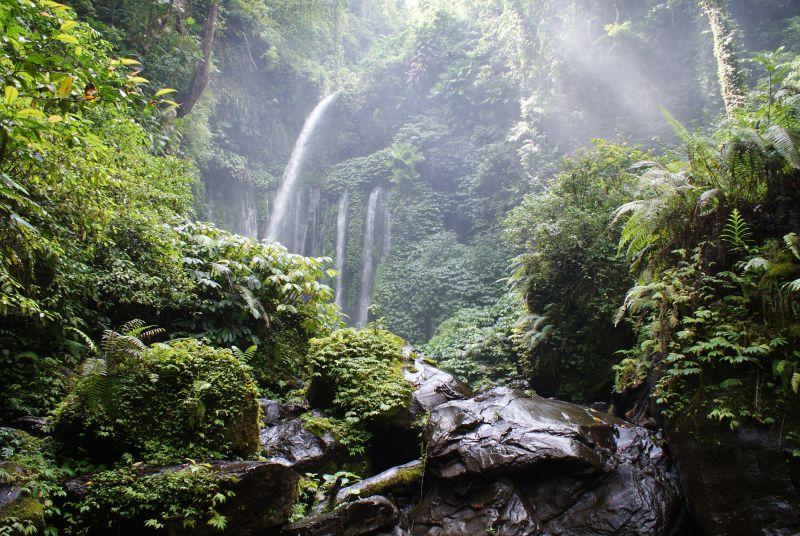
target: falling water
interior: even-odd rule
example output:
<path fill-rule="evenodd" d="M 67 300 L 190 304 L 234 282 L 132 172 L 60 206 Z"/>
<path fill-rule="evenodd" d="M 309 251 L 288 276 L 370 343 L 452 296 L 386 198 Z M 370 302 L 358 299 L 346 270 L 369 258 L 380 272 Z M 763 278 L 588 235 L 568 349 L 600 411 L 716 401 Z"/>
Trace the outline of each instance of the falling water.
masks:
<path fill-rule="evenodd" d="M 335 286 L 335 303 L 340 309 L 343 308 L 344 298 L 344 274 L 346 259 L 347 216 L 347 212 L 349 207 L 349 194 L 346 189 L 340 196 L 338 207 L 336 235 L 335 264 L 335 268 L 338 273 Z"/>
<path fill-rule="evenodd" d="M 305 216 L 300 214 L 301 196 L 296 195 L 297 182 L 314 133 L 329 106 L 338 93 L 333 93 L 322 99 L 315 107 L 307 118 L 293 149 L 291 156 L 284 173 L 270 216 L 267 237 L 272 240 L 283 242 L 288 239 L 293 241 L 301 238 L 289 234 L 295 234 L 298 227 L 292 219 Z M 297 248 L 297 244 L 284 244 L 288 247 Z"/>
<path fill-rule="evenodd" d="M 377 187 L 370 193 L 364 227 L 361 260 L 362 265 L 356 322 L 356 327 L 362 327 L 366 325 L 368 318 L 368 309 L 371 302 L 376 266 L 375 238 L 379 212 L 382 193 L 381 187 Z"/>
<path fill-rule="evenodd" d="M 242 226 L 242 231 L 244 235 L 253 238 L 258 238 L 257 209 L 254 196 L 248 190 L 244 205 L 245 203 Z"/>

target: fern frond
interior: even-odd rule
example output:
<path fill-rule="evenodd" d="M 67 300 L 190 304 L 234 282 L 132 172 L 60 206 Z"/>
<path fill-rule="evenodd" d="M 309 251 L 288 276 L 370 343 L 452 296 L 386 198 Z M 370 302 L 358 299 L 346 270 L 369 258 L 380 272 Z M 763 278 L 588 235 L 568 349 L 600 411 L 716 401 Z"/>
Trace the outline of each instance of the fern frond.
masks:
<path fill-rule="evenodd" d="M 787 247 L 793 254 L 800 261 L 800 243 L 798 239 L 798 235 L 795 233 L 790 233 L 784 236 L 784 242 Z"/>
<path fill-rule="evenodd" d="M 779 125 L 772 125 L 766 131 L 765 136 L 777 153 L 794 169 L 800 169 L 800 155 L 798 152 L 798 147 L 791 133 L 785 128 Z"/>

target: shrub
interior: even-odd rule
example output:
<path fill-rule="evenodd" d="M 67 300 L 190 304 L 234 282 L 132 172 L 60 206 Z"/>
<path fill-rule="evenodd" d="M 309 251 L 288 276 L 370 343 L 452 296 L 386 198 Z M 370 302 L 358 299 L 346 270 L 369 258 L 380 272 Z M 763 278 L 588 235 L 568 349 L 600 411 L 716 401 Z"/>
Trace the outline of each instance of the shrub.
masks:
<path fill-rule="evenodd" d="M 186 339 L 164 344 L 157 344 L 112 366 L 101 367 L 80 379 L 74 390 L 56 411 L 56 429 L 65 442 L 87 447 L 110 445 L 115 453 L 132 453 L 154 463 L 166 463 L 184 458 L 214 458 L 251 455 L 258 450 L 258 410 L 256 387 L 248 368 L 230 350 L 214 348 L 194 339 Z M 98 454 L 97 448 L 91 448 L 89 453 Z"/>
<path fill-rule="evenodd" d="M 314 339 L 310 341 L 309 360 L 312 370 L 312 381 L 309 397 L 322 407 L 330 407 L 347 421 L 355 424 L 373 422 L 389 418 L 408 406 L 412 390 L 410 385 L 404 378 L 402 370 L 406 360 L 403 353 L 403 340 L 383 330 L 373 329 L 360 330 L 349 328 L 335 331 L 327 337 Z"/>
<path fill-rule="evenodd" d="M 206 524 L 223 531 L 228 520 L 215 509 L 233 494 L 229 491 L 224 493 L 218 476 L 208 466 L 192 464 L 184 468 L 143 475 L 132 466 L 93 474 L 90 484 L 86 486 L 86 494 L 78 500 L 67 504 L 65 515 L 69 533 L 84 533 L 89 530 L 103 533 L 122 526 L 129 527 L 138 523 L 142 528 L 159 529 L 169 528 L 170 534 L 176 529 L 192 528 L 199 524 Z"/>

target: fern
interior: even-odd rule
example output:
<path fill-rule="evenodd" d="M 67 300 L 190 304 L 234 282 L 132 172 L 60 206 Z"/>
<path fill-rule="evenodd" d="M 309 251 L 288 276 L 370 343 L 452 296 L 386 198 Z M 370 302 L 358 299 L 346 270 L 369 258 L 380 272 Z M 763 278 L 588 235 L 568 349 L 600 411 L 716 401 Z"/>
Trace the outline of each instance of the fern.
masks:
<path fill-rule="evenodd" d="M 728 243 L 734 251 L 743 251 L 747 253 L 751 252 L 752 232 L 749 226 L 742 216 L 739 210 L 736 207 L 732 212 L 726 225 L 721 234 L 722 240 Z"/>

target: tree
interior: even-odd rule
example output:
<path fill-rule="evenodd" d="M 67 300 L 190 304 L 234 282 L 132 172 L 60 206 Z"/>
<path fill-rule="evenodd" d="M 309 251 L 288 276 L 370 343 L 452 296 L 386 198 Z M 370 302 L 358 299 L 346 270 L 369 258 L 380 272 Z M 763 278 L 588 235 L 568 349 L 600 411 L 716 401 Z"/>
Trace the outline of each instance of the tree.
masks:
<path fill-rule="evenodd" d="M 731 115 L 733 111 L 744 104 L 745 98 L 743 87 L 741 70 L 735 49 L 735 36 L 730 18 L 722 0 L 699 0 L 699 5 L 708 18 L 713 35 L 714 45 L 714 54 L 717 62 L 719 82 L 727 114 Z"/>
<path fill-rule="evenodd" d="M 218 0 L 212 0 L 209 5 L 208 13 L 204 27 L 202 42 L 203 59 L 200 65 L 196 68 L 183 103 L 179 111 L 179 115 L 183 116 L 189 113 L 200 98 L 208 83 L 213 56 L 213 48 L 219 10 L 219 5 Z"/>

